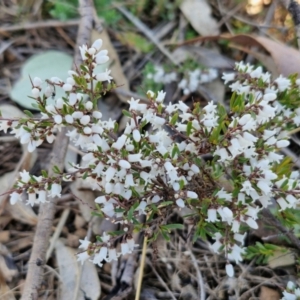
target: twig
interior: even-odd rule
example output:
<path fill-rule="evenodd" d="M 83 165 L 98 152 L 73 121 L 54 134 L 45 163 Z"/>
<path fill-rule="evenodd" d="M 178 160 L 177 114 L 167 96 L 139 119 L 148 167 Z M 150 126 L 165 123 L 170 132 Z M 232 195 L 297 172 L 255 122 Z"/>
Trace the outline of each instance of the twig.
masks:
<path fill-rule="evenodd" d="M 173 293 L 169 288 L 168 286 L 161 277 L 153 266 L 153 264 L 148 260 L 150 259 L 147 259 L 147 263 L 151 268 L 154 274 L 155 274 L 159 281 L 169 294 L 168 296 L 170 296 L 173 300 L 177 300 L 176 299 Z"/>
<path fill-rule="evenodd" d="M 147 236 L 145 235 L 144 237 L 142 253 L 141 258 L 140 265 L 140 269 L 138 277 L 137 288 L 135 298 L 135 300 L 139 300 L 140 298 L 141 289 L 143 276 L 145 263 L 146 254 L 147 246 Z"/>
<path fill-rule="evenodd" d="M 262 212 L 262 214 L 264 218 L 269 224 L 274 226 L 281 232 L 287 236 L 292 244 L 299 250 L 300 250 L 300 241 L 292 232 L 288 230 L 281 224 L 279 220 L 274 217 L 274 216 L 268 209 L 264 209 Z"/>
<path fill-rule="evenodd" d="M 143 32 L 148 39 L 153 42 L 162 53 L 175 65 L 179 65 L 178 61 L 176 61 L 171 52 L 168 51 L 159 41 L 148 27 L 137 18 L 133 15 L 127 10 L 123 7 L 119 5 L 115 5 L 118 10 L 128 19 L 139 29 Z"/>
<path fill-rule="evenodd" d="M 22 30 L 26 30 L 38 28 L 59 27 L 63 27 L 79 25 L 80 21 L 79 19 L 74 19 L 76 20 L 61 21 L 53 20 L 47 21 L 43 21 L 31 23 L 20 24 L 16 25 L 6 26 L 0 27 L 0 33 L 3 32 L 8 32 Z"/>
<path fill-rule="evenodd" d="M 41 283 L 43 270 L 42 266 L 45 262 L 46 252 L 48 245 L 49 238 L 51 233 L 53 220 L 56 207 L 57 198 L 50 198 L 48 203 L 41 204 L 36 232 L 31 255 L 28 265 L 28 271 L 23 294 L 21 300 L 34 300 L 38 299 L 38 290 Z M 79 27 L 77 39 L 77 46 L 88 43 L 89 42 L 93 18 L 93 4 L 92 0 L 79 0 L 79 10 L 81 14 L 81 21 Z M 49 176 L 54 176 L 52 169 L 55 164 L 62 171 L 64 164 L 64 159 L 68 146 L 68 139 L 65 135 L 66 129 L 65 127 L 57 136 L 53 148 L 49 168 Z M 77 49 L 74 60 L 75 65 L 79 65 L 81 61 L 80 52 Z"/>

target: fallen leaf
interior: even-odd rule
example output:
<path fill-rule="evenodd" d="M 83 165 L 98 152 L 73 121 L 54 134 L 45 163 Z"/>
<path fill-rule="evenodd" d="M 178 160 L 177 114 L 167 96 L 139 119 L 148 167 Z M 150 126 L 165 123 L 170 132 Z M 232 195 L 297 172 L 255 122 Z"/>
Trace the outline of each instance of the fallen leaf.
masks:
<path fill-rule="evenodd" d="M 281 297 L 280 293 L 276 290 L 265 286 L 261 286 L 259 296 L 259 300 L 277 300 L 281 299 Z"/>
<path fill-rule="evenodd" d="M 274 254 L 268 258 L 268 263 L 269 267 L 273 269 L 275 268 L 289 266 L 294 265 L 296 262 L 295 253 L 291 252 L 293 251 L 288 251 L 284 252 L 277 250 L 279 251 L 274 251 Z"/>
<path fill-rule="evenodd" d="M 77 261 L 76 256 L 76 251 L 70 247 L 66 247 L 62 241 L 63 240 L 57 240 L 55 248 L 56 250 L 56 256 L 61 280 L 60 291 L 61 291 L 59 299 L 66 300 L 71 300 L 75 299 L 78 300 L 82 300 L 86 299 L 95 300 L 99 299 L 101 292 L 100 282 L 97 273 L 96 266 L 92 263 L 86 260 L 82 267 Z"/>
<path fill-rule="evenodd" d="M 232 36 L 228 34 L 222 34 L 224 35 L 207 36 L 203 37 L 199 37 L 183 42 L 185 43 L 178 44 L 179 47 L 189 45 L 195 44 L 200 42 L 226 40 L 237 44 L 242 45 L 243 48 L 239 48 L 243 51 L 250 53 L 254 56 L 273 73 L 274 76 L 278 76 L 280 74 L 287 77 L 291 74 L 298 73 L 300 72 L 300 55 L 299 51 L 282 43 L 272 40 L 266 37 L 263 37 L 252 35 L 241 34 Z M 266 61 L 260 52 L 258 56 L 257 54 L 258 52 L 250 49 L 245 46 L 252 47 L 261 47 L 270 54 L 273 60 L 274 67 L 269 65 L 271 64 L 270 60 Z M 265 65 L 267 61 L 268 65 Z"/>
<path fill-rule="evenodd" d="M 211 8 L 208 3 L 204 0 L 198 1 L 200 0 L 185 0 L 181 2 L 180 8 L 182 12 L 186 18 L 197 32 L 203 36 L 210 35 L 215 35 L 219 34 L 219 30 L 217 22 L 212 16 Z"/>
<path fill-rule="evenodd" d="M 53 77 L 58 77 L 64 81 L 68 76 L 67 72 L 71 69 L 73 60 L 72 56 L 63 52 L 57 51 L 47 51 L 40 54 L 34 55 L 27 60 L 24 64 L 21 71 L 21 76 L 20 78 L 13 87 L 10 93 L 11 99 L 19 104 L 23 107 L 33 109 L 32 104 L 37 102 L 27 96 L 32 96 L 31 91 L 32 87 L 29 76 L 33 79 L 35 77 L 39 77 L 44 81 Z M 60 97 L 65 96 L 64 90 L 60 88 L 56 88 L 56 98 Z M 55 102 L 50 96 L 47 101 L 48 104 Z M 43 84 L 43 88 L 46 88 L 47 84 L 45 81 Z"/>

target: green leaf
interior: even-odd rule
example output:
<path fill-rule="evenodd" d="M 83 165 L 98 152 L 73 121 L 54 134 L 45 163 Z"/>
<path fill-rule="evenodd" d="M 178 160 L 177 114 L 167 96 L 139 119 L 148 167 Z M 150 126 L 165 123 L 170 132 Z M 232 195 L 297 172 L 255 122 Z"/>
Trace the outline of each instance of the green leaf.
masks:
<path fill-rule="evenodd" d="M 167 232 L 162 230 L 161 233 L 164 238 L 166 241 L 170 241 L 170 237 L 168 233 Z"/>
<path fill-rule="evenodd" d="M 193 129 L 192 125 L 192 122 L 190 121 L 188 121 L 187 126 L 187 136 L 189 136 L 192 132 L 192 127 Z"/>
<path fill-rule="evenodd" d="M 31 118 L 33 118 L 34 117 L 32 113 L 30 111 L 26 110 L 24 110 L 24 113 Z"/>
<path fill-rule="evenodd" d="M 41 173 L 44 178 L 48 178 L 48 174 L 46 170 L 41 170 Z"/>
<path fill-rule="evenodd" d="M 128 117 L 131 118 L 132 118 L 132 114 L 128 111 L 126 110 L 122 110 L 123 115 Z"/>
<path fill-rule="evenodd" d="M 58 166 L 54 166 L 53 169 L 52 169 L 55 174 L 59 174 L 60 172 L 60 168 L 59 170 Z"/>
<path fill-rule="evenodd" d="M 183 224 L 166 224 L 168 225 L 164 225 L 161 227 L 168 229 L 168 230 L 175 229 L 179 229 L 183 230 L 185 228 Z"/>
<path fill-rule="evenodd" d="M 170 124 L 174 126 L 177 122 L 179 115 L 177 111 L 172 117 L 170 123 Z"/>

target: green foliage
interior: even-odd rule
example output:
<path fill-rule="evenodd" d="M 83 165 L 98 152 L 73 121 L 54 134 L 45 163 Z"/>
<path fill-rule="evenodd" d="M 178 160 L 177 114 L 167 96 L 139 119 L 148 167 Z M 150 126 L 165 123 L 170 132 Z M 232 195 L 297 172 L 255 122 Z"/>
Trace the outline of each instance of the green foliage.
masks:
<path fill-rule="evenodd" d="M 53 6 L 50 10 L 50 14 L 53 18 L 58 19 L 63 21 L 74 18 L 78 17 L 78 0 L 71 0 L 63 1 L 55 0 L 51 2 Z"/>
<path fill-rule="evenodd" d="M 256 260 L 256 264 L 258 265 L 265 264 L 269 261 L 267 260 L 274 255 L 275 251 L 279 251 L 286 252 L 286 249 L 272 244 L 268 244 L 268 243 L 263 244 L 259 242 L 255 242 L 257 243 L 253 246 L 248 246 L 246 252 L 245 256 L 244 254 L 245 259 L 246 259 L 250 260 L 255 258 Z"/>

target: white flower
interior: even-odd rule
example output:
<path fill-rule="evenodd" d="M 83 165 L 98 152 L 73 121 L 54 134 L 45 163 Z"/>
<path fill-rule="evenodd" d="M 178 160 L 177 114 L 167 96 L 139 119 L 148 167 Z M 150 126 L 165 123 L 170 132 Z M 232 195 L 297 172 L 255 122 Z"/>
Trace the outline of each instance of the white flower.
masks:
<path fill-rule="evenodd" d="M 221 77 L 224 81 L 224 84 L 228 84 L 227 83 L 234 80 L 235 78 L 235 74 L 233 73 L 223 73 L 223 76 Z"/>
<path fill-rule="evenodd" d="M 80 244 L 79 248 L 84 249 L 82 250 L 87 250 L 90 244 L 90 242 L 87 238 L 86 236 L 84 240 L 79 239 Z"/>
<path fill-rule="evenodd" d="M 51 190 L 50 195 L 52 198 L 57 197 L 61 197 L 61 193 L 62 189 L 61 185 L 57 183 L 53 183 L 51 186 Z"/>
<path fill-rule="evenodd" d="M 82 125 L 86 125 L 89 124 L 90 120 L 90 116 L 88 115 L 84 115 L 80 118 L 80 122 Z"/>
<path fill-rule="evenodd" d="M 43 81 L 38 77 L 34 77 L 33 81 L 33 85 L 36 87 L 40 87 L 42 85 Z"/>
<path fill-rule="evenodd" d="M 209 208 L 211 209 L 208 209 L 207 214 L 208 218 L 205 220 L 208 222 L 214 222 L 218 221 L 217 214 L 217 210 L 213 208 Z"/>
<path fill-rule="evenodd" d="M 16 192 L 12 192 L 14 193 L 10 194 L 10 204 L 13 205 L 17 203 L 17 202 L 22 200 L 21 196 L 22 195 Z"/>
<path fill-rule="evenodd" d="M 111 70 L 107 70 L 106 68 L 106 71 L 101 73 L 98 73 L 96 76 L 97 81 L 104 82 L 104 81 L 108 81 L 110 83 L 113 78 L 113 76 L 112 78 L 109 74 L 111 73 Z"/>
<path fill-rule="evenodd" d="M 140 142 L 141 138 L 141 135 L 139 130 L 138 129 L 134 129 L 132 135 L 133 133 L 133 138 L 136 142 Z"/>
<path fill-rule="evenodd" d="M 122 168 L 126 169 L 130 169 L 131 168 L 131 164 L 126 160 L 119 160 L 118 165 Z"/>
<path fill-rule="evenodd" d="M 110 248 L 108 251 L 108 258 L 106 259 L 108 263 L 109 262 L 110 262 L 114 260 L 116 261 L 118 260 L 118 256 L 119 256 L 117 253 L 115 248 Z"/>
<path fill-rule="evenodd" d="M 67 83 L 65 83 L 62 88 L 64 89 L 64 91 L 68 92 L 72 90 L 72 88 L 73 88 L 71 84 Z"/>
<path fill-rule="evenodd" d="M 54 118 L 54 122 L 57 124 L 61 124 L 63 119 L 62 120 L 62 116 L 60 115 L 55 115 Z"/>
<path fill-rule="evenodd" d="M 95 56 L 96 62 L 98 65 L 106 63 L 109 59 L 108 55 L 107 57 L 108 51 L 106 50 L 102 50 Z"/>
<path fill-rule="evenodd" d="M 102 40 L 103 39 L 99 39 L 95 40 L 91 47 L 96 49 L 96 51 L 100 51 L 101 48 L 103 43 Z"/>
<path fill-rule="evenodd" d="M 34 205 L 36 201 L 36 193 L 34 192 L 29 192 L 28 195 L 28 199 L 26 204 L 30 204 L 31 206 L 35 206 Z"/>
<path fill-rule="evenodd" d="M 106 182 L 110 182 L 111 180 L 114 176 L 116 172 L 117 171 L 115 167 L 110 166 L 106 171 L 105 173 L 106 177 Z"/>
<path fill-rule="evenodd" d="M 147 206 L 147 202 L 145 201 L 141 201 L 139 205 L 135 210 L 139 212 L 139 215 L 144 214 L 146 214 L 145 210 Z"/>
<path fill-rule="evenodd" d="M 290 88 L 291 83 L 289 79 L 285 78 L 281 75 L 275 80 L 273 80 L 277 83 L 278 89 L 279 91 L 283 91 Z"/>
<path fill-rule="evenodd" d="M 234 270 L 232 264 L 226 264 L 225 270 L 226 268 L 226 273 L 229 277 L 233 277 L 234 275 Z"/>
<path fill-rule="evenodd" d="M 134 98 L 131 98 L 131 100 L 127 101 L 129 104 L 130 105 L 129 110 L 134 110 L 142 112 L 146 112 L 147 106 L 147 104 L 140 104 L 140 99 L 134 100 Z"/>
<path fill-rule="evenodd" d="M 277 140 L 276 147 L 279 148 L 284 148 L 288 146 L 289 146 L 290 142 L 287 140 L 279 140 L 278 142 Z"/>
<path fill-rule="evenodd" d="M 99 265 L 97 266 L 102 267 L 103 264 L 101 263 L 104 259 L 106 261 L 108 250 L 108 248 L 103 246 L 98 253 L 94 255 L 93 263 Z"/>
<path fill-rule="evenodd" d="M 85 108 L 90 111 L 91 110 L 93 109 L 93 103 L 91 101 L 87 101 L 85 104 Z"/>
<path fill-rule="evenodd" d="M 79 46 L 80 53 L 83 61 L 87 59 L 86 52 L 87 54 L 87 45 L 81 45 L 83 46 Z"/>
<path fill-rule="evenodd" d="M 84 252 L 77 254 L 77 261 L 81 262 L 82 266 L 84 262 L 89 258 L 90 258 L 89 253 L 88 255 L 87 251 L 84 251 Z"/>
<path fill-rule="evenodd" d="M 117 140 L 117 141 L 112 144 L 112 147 L 118 150 L 120 150 L 124 147 L 127 137 L 127 136 L 123 134 L 123 135 L 120 136 Z"/>
<path fill-rule="evenodd" d="M 32 92 L 32 96 L 35 98 L 38 98 L 40 95 L 40 90 L 38 88 L 34 88 L 30 91 Z"/>
<path fill-rule="evenodd" d="M 176 200 L 176 205 L 177 203 L 178 207 L 183 208 L 185 207 L 185 203 L 184 203 L 183 199 L 180 198 Z"/>
<path fill-rule="evenodd" d="M 72 124 L 74 121 L 73 117 L 70 115 L 66 115 L 65 117 L 65 121 L 70 124 Z"/>
<path fill-rule="evenodd" d="M 165 98 L 166 92 L 160 91 L 157 93 L 157 96 L 156 101 L 159 102 L 163 102 L 163 101 Z"/>
<path fill-rule="evenodd" d="M 21 179 L 20 180 L 25 183 L 28 183 L 31 178 L 29 172 L 28 172 L 25 170 L 21 171 L 23 172 L 19 172 L 19 174 L 21 177 Z"/>
<path fill-rule="evenodd" d="M 251 182 L 248 180 L 246 181 L 242 184 L 243 188 L 239 191 L 244 192 L 248 195 L 250 195 L 250 192 L 255 190 L 254 189 L 252 186 Z"/>
<path fill-rule="evenodd" d="M 44 203 L 48 202 L 45 200 L 47 200 L 46 191 L 44 190 L 39 190 L 38 193 L 38 197 L 37 201 L 40 203 Z"/>
<path fill-rule="evenodd" d="M 258 225 L 257 222 L 252 218 L 250 217 L 245 220 L 247 221 L 245 221 L 248 226 L 254 229 L 258 229 Z"/>
<path fill-rule="evenodd" d="M 187 191 L 187 197 L 193 199 L 198 199 L 198 197 L 197 193 L 196 193 L 192 191 Z"/>

